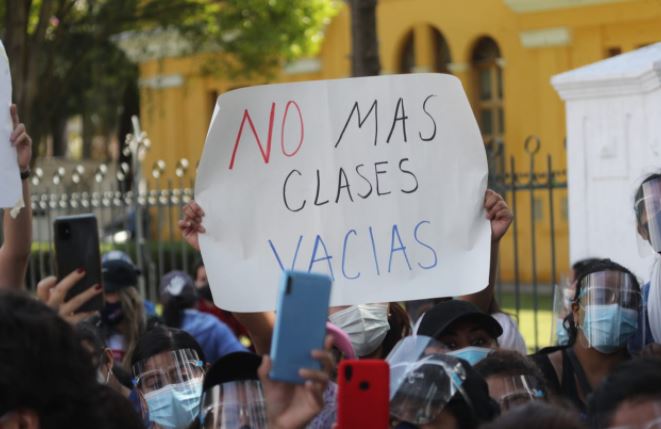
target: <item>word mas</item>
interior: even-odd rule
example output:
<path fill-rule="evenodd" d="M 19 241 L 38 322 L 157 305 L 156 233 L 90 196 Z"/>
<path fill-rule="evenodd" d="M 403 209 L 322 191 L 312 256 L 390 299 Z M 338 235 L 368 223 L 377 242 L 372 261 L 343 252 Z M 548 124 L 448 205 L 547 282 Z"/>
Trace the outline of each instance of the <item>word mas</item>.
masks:
<path fill-rule="evenodd" d="M 338 248 L 329 250 L 323 237 L 318 234 L 312 238 L 299 235 L 295 248 L 288 253 L 291 257 L 285 261 L 283 249 L 279 249 L 270 238 L 267 243 L 280 269 L 290 269 L 318 271 L 317 265 L 334 278 L 339 275 L 348 280 L 357 280 L 365 269 L 378 276 L 398 270 L 433 269 L 438 263 L 437 251 L 424 237 L 425 227 L 432 223 L 428 220 L 421 220 L 402 230 L 395 221 L 389 231 L 376 231 L 370 226 L 364 231 L 349 229 L 344 235 Z M 310 207 L 321 207 L 327 204 L 349 204 L 363 199 L 384 197 L 393 193 L 414 194 L 420 187 L 419 179 L 411 167 L 412 162 L 407 156 L 395 162 L 375 159 L 329 173 L 318 169 L 313 172 L 302 165 L 292 169 L 286 174 L 282 182 L 282 201 L 285 208 L 293 214 L 301 212 Z M 381 144 L 401 143 L 432 142 L 437 136 L 437 124 L 430 110 L 429 101 L 437 95 L 431 93 L 412 113 L 423 115 L 425 130 L 411 130 L 407 126 L 409 116 L 404 98 L 398 98 L 394 112 L 379 112 L 379 102 L 377 98 L 370 104 L 361 106 L 357 101 L 353 104 L 333 145 L 334 151 L 366 142 L 347 141 L 348 130 L 365 128 L 373 131 L 368 143 L 376 148 Z M 280 151 L 284 157 L 294 158 L 305 143 L 305 128 L 303 111 L 295 100 L 289 100 L 284 106 L 279 130 L 275 130 L 277 103 L 271 105 L 265 142 L 261 138 L 249 111 L 245 109 L 236 136 L 228 167 L 231 171 L 237 164 L 238 145 L 247 140 L 247 134 L 252 136 L 265 164 L 271 161 L 274 134 L 279 135 Z M 315 180 L 314 195 L 296 195 L 291 186 L 295 181 L 306 181 Z M 356 251 L 368 252 L 372 261 L 371 267 L 352 267 L 350 255 L 356 255 Z M 395 183 L 403 183 L 399 190 L 384 188 L 383 177 L 390 174 L 398 174 L 406 179 Z M 409 256 L 409 246 L 418 246 L 425 260 L 415 261 Z M 286 130 L 298 129 L 298 135 L 286 137 Z M 385 142 L 379 142 L 380 131 L 384 132 Z M 387 125 L 381 130 L 379 124 L 380 120 Z M 309 257 L 301 257 L 300 253 L 308 253 Z"/>

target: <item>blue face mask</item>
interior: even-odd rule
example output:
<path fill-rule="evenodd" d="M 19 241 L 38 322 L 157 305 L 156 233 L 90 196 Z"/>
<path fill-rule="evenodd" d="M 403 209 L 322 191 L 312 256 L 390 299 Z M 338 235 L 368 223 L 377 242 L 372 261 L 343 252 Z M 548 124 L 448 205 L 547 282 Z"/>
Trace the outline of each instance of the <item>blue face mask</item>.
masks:
<path fill-rule="evenodd" d="M 604 354 L 610 354 L 626 346 L 628 339 L 637 331 L 638 323 L 638 311 L 633 309 L 624 308 L 617 304 L 609 304 L 605 305 L 586 305 L 583 325 L 580 327 L 587 339 L 589 346 Z"/>
<path fill-rule="evenodd" d="M 145 394 L 144 397 L 148 405 L 150 420 L 163 428 L 172 429 L 184 429 L 188 427 L 193 420 L 197 417 L 202 393 L 202 379 L 181 383 L 168 385 L 158 390 Z"/>
<path fill-rule="evenodd" d="M 556 338 L 557 336 L 556 344 L 560 346 L 569 345 L 569 334 L 567 330 L 564 326 L 564 319 L 556 319 Z"/>
<path fill-rule="evenodd" d="M 449 352 L 447 354 L 457 357 L 466 361 L 472 366 L 473 366 L 483 359 L 490 353 L 494 350 L 493 349 L 487 348 L 471 346 Z"/>

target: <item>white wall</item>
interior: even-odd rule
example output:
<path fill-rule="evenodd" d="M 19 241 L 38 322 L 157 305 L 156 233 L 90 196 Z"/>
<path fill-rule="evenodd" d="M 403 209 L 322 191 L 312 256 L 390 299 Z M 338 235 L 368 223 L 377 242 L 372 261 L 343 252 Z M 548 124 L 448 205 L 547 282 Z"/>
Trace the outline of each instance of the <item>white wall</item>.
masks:
<path fill-rule="evenodd" d="M 608 257 L 628 267 L 644 280 L 648 279 L 653 259 L 651 249 L 637 239 L 635 219 L 633 210 L 634 196 L 637 186 L 647 174 L 661 170 L 661 43 L 556 76 L 551 81 L 566 103 L 570 236 L 570 255 L 572 262 L 585 257 Z"/>

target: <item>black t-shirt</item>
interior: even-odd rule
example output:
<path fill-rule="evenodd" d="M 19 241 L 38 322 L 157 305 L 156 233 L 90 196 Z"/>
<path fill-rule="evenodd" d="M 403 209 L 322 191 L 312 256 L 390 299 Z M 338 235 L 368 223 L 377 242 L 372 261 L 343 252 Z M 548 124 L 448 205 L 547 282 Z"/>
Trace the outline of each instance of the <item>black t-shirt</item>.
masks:
<path fill-rule="evenodd" d="M 568 355 L 569 346 L 559 346 L 555 347 L 547 347 L 530 356 L 542 372 L 546 380 L 551 391 L 569 401 L 585 416 L 586 411 L 586 405 L 581 399 L 579 395 L 575 379 L 576 369 Z M 548 355 L 558 350 L 562 353 L 562 372 L 560 381 L 557 375 Z M 582 371 L 581 367 L 578 371 Z"/>

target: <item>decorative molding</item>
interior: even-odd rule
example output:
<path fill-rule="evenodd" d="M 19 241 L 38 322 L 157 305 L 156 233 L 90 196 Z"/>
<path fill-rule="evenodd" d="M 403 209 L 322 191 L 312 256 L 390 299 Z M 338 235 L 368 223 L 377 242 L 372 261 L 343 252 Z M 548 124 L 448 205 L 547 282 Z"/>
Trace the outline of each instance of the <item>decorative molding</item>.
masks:
<path fill-rule="evenodd" d="M 593 5 L 631 1 L 633 0 L 505 0 L 506 5 L 510 7 L 514 11 L 519 13 L 536 12 L 548 10 L 570 8 Z"/>
<path fill-rule="evenodd" d="M 647 93 L 661 87 L 661 42 L 649 46 L 554 76 L 550 81 L 563 100 L 590 98 L 599 98 Z"/>
<path fill-rule="evenodd" d="M 412 73 L 433 73 L 433 71 L 432 67 L 428 66 L 413 66 L 411 70 Z"/>
<path fill-rule="evenodd" d="M 283 72 L 287 75 L 319 72 L 321 71 L 321 60 L 316 58 L 304 58 L 285 65 Z"/>
<path fill-rule="evenodd" d="M 469 65 L 465 63 L 451 63 L 449 64 L 448 65 L 448 70 L 453 74 L 458 74 L 463 73 L 469 70 Z"/>
<path fill-rule="evenodd" d="M 555 28 L 550 28 L 520 32 L 520 38 L 522 45 L 526 48 L 537 48 L 563 46 L 568 46 L 571 42 L 571 34 L 569 29 L 565 27 L 559 27 Z"/>
<path fill-rule="evenodd" d="M 149 31 L 131 31 L 121 33 L 113 37 L 113 41 L 127 56 L 133 63 L 142 63 L 150 60 L 171 57 L 183 56 L 189 54 L 193 51 L 193 45 L 180 34 L 177 30 L 171 29 L 156 29 Z"/>
<path fill-rule="evenodd" d="M 162 89 L 178 87 L 183 85 L 184 79 L 182 75 L 178 74 L 171 75 L 158 75 L 147 78 L 143 78 L 139 80 L 138 84 L 140 88 L 158 89 Z"/>

